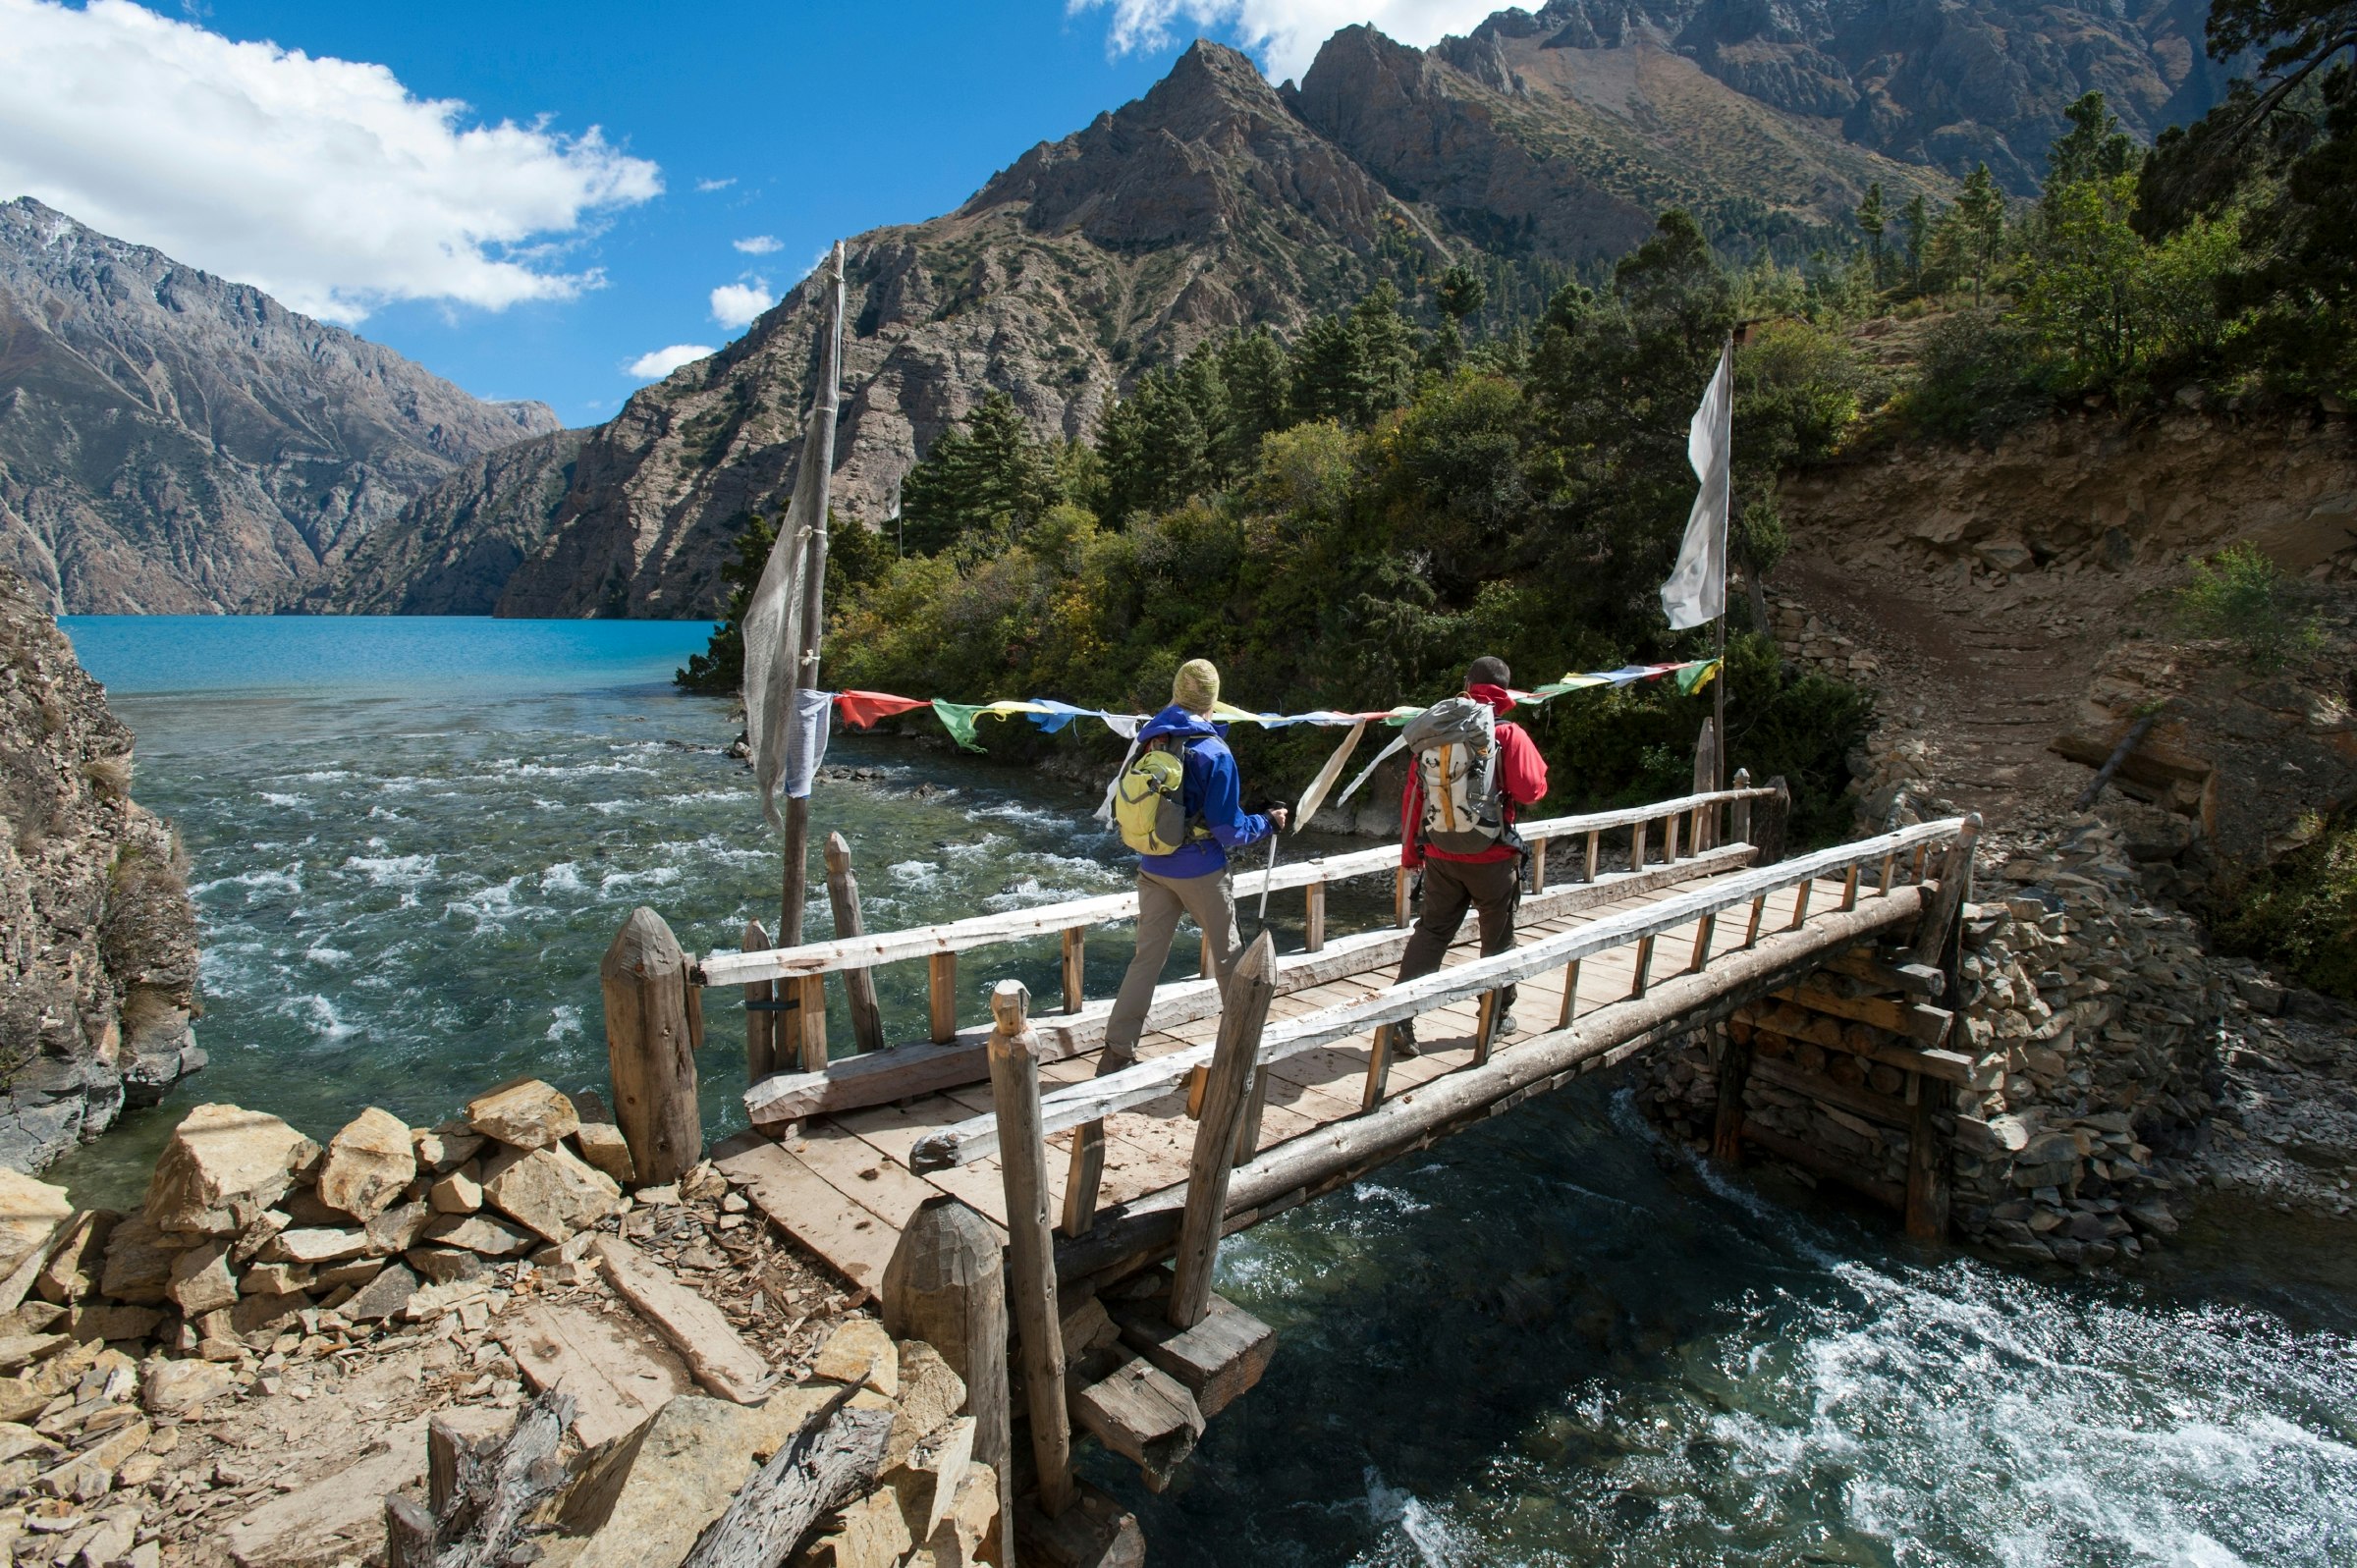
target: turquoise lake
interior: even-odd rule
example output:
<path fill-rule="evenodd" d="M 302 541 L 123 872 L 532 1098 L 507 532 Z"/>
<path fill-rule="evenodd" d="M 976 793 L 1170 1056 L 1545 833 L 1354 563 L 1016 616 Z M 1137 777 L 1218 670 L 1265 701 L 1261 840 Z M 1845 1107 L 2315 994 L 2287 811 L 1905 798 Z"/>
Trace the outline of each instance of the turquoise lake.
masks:
<path fill-rule="evenodd" d="M 2096 1279 L 2027 1272 L 1897 1242 L 1886 1221 L 1754 1172 L 1732 1177 L 1657 1139 L 1609 1074 L 1535 1102 L 1228 1244 L 1221 1288 L 1281 1328 L 1280 1354 L 1263 1385 L 1223 1415 L 1170 1492 L 1150 1497 L 1124 1465 L 1094 1456 L 1088 1473 L 1140 1512 L 1158 1565 L 2091 1565 L 2357 1564 L 2357 1264 L 2347 1228 L 2218 1206 L 2142 1275 Z M 778 872 L 723 703 L 676 694 L 669 672 L 704 643 L 705 623 L 71 617 L 63 623 L 138 739 L 137 798 L 181 828 L 204 929 L 205 1073 L 51 1169 L 86 1202 L 128 1202 L 177 1114 L 200 1098 L 275 1110 L 321 1138 L 368 1103 L 428 1121 L 494 1079 L 530 1071 L 569 1087 L 606 1082 L 595 962 L 632 905 L 656 906 L 690 948 L 734 946 L 745 918 L 770 915 Z M 1128 875 L 1080 788 L 901 739 L 837 736 L 813 818 L 852 841 L 872 926 L 911 923 L 1121 888 Z M 737 1014 L 715 1006 L 703 1064 L 708 1127 L 740 1125 Z M 1005 974 L 1052 990 L 1056 953 L 1046 943 L 965 965 L 969 1009 Z M 891 1033 L 921 1031 L 922 965 L 879 974 Z M 1091 991 L 1110 988 L 1127 956 L 1114 931 L 1090 940 Z M 1377 920 L 1381 887 L 1336 901 L 1341 929 Z"/>

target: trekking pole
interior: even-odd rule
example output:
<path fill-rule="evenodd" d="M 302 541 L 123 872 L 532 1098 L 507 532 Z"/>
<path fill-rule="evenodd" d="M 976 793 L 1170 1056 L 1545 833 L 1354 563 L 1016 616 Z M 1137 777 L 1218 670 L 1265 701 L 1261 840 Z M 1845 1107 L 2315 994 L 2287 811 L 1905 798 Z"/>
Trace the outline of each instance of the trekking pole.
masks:
<path fill-rule="evenodd" d="M 1273 831 L 1270 836 L 1271 851 L 1257 913 L 1256 920 L 1265 927 L 1266 917 L 1266 908 L 1270 887 L 1277 864 L 1282 833 Z"/>

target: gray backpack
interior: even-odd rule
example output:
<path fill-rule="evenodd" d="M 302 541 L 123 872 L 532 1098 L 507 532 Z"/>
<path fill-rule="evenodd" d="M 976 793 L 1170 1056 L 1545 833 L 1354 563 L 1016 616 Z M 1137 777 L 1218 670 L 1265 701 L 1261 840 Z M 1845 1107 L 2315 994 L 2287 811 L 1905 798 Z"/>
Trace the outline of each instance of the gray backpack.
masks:
<path fill-rule="evenodd" d="M 1409 722 L 1402 735 L 1403 746 L 1411 752 L 1423 799 L 1422 820 L 1416 827 L 1422 843 L 1451 854 L 1477 854 L 1498 844 L 1506 837 L 1505 808 L 1497 778 L 1498 749 L 1494 714 L 1487 704 L 1460 695 L 1437 703 Z"/>

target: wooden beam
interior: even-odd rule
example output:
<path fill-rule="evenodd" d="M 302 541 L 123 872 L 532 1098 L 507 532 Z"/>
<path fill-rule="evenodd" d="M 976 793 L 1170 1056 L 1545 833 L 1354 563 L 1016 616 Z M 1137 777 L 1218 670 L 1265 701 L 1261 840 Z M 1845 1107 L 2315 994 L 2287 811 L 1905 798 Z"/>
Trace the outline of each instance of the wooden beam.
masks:
<path fill-rule="evenodd" d="M 1944 1131 L 1938 1120 L 1953 1113 L 1954 1086 L 1938 1079 L 1921 1078 L 1916 1081 L 1904 1202 L 1905 1233 L 1916 1241 L 1935 1242 L 1945 1239 L 1949 1218 L 1952 1160 L 1952 1125 Z"/>
<path fill-rule="evenodd" d="M 1865 947 L 1855 947 L 1828 961 L 1827 969 L 1890 990 L 1899 990 L 1927 1000 L 1937 1000 L 1944 996 L 1946 989 L 1945 976 L 1936 967 L 1913 963 L 1891 964 L 1883 962 Z"/>
<path fill-rule="evenodd" d="M 1068 1014 L 1078 1014 L 1085 1004 L 1084 957 L 1086 927 L 1066 928 L 1062 935 L 1061 972 L 1064 1011 Z"/>
<path fill-rule="evenodd" d="M 823 847 L 833 916 L 838 937 L 859 937 L 865 934 L 860 895 L 847 840 L 840 832 L 830 833 Z M 843 970 L 855 1047 L 862 1054 L 882 1049 L 885 1041 L 872 970 L 862 967 Z"/>
<path fill-rule="evenodd" d="M 743 985 L 742 998 L 745 1004 L 747 1084 L 758 1084 L 778 1069 L 774 1047 L 776 1013 L 773 1004 L 776 999 L 774 981 L 764 979 Z M 742 939 L 743 951 L 761 951 L 771 946 L 768 935 L 760 921 L 746 922 Z"/>
<path fill-rule="evenodd" d="M 1910 1124 L 1913 1108 L 1901 1100 L 1867 1089 L 1842 1084 L 1829 1076 L 1802 1068 L 1787 1059 L 1760 1054 L 1755 1047 L 1751 1053 L 1750 1074 L 1754 1079 L 1826 1104 L 1867 1120 L 1902 1130 Z"/>
<path fill-rule="evenodd" d="M 1778 994 L 1778 1000 L 1833 1017 L 1863 1022 L 1933 1048 L 1946 1044 L 1954 1023 L 1954 1013 L 1920 1002 L 1906 1002 L 1884 997 L 1846 997 L 1815 977 Z"/>
<path fill-rule="evenodd" d="M 1178 1466 L 1189 1457 L 1206 1422 L 1186 1387 L 1142 1357 L 1133 1357 L 1102 1379 L 1071 1389 L 1069 1408 L 1070 1419 L 1111 1450 L 1137 1463 L 1150 1491 L 1164 1491 Z"/>
<path fill-rule="evenodd" d="M 1777 1013 L 1757 1005 L 1738 1009 L 1736 1016 L 1755 1027 L 1832 1050 L 1839 1050 L 1855 1055 L 1962 1086 L 1969 1083 L 1973 1059 L 1950 1050 L 1918 1048 L 1880 1036 L 1862 1040 L 1852 1028 L 1845 1028 L 1830 1018 L 1793 1011 Z"/>
<path fill-rule="evenodd" d="M 1779 1134 L 1746 1120 L 1741 1126 L 1742 1139 L 1781 1160 L 1826 1179 L 1834 1180 L 1893 1210 L 1903 1211 L 1906 1203 L 1903 1188 L 1859 1170 L 1855 1165 L 1813 1145 Z"/>
<path fill-rule="evenodd" d="M 1548 840 L 1544 837 L 1526 839 L 1530 853 L 1531 877 L 1530 892 L 1534 894 L 1543 893 L 1546 886 Z"/>
<path fill-rule="evenodd" d="M 1388 1023 L 1376 1026 L 1373 1034 L 1362 1093 L 1361 1111 L 1371 1110 L 1384 1101 L 1393 1052 L 1395 1026 Z"/>
<path fill-rule="evenodd" d="M 828 1051 L 825 983 L 823 975 L 794 977 L 784 984 L 795 1000 L 795 1009 L 783 1015 L 791 1021 L 791 1035 L 796 1046 L 795 1057 L 802 1072 L 824 1072 L 828 1061 Z"/>
<path fill-rule="evenodd" d="M 1410 905 L 1411 874 L 1410 869 L 1404 866 L 1397 866 L 1395 870 L 1394 900 L 1394 925 L 1404 930 L 1410 925 Z"/>
<path fill-rule="evenodd" d="M 929 1002 L 929 1021 L 932 1041 L 937 1044 L 946 1044 L 957 1039 L 956 999 L 958 959 L 954 951 L 933 954 L 928 963 Z"/>
<path fill-rule="evenodd" d="M 1051 1516 L 1061 1514 L 1072 1499 L 1069 1417 L 1064 1390 L 1064 1364 L 1050 1218 L 1036 1040 L 1027 1026 L 1028 991 L 1016 981 L 1003 981 L 995 988 L 990 1005 L 996 1022 L 989 1050 L 1009 1232 L 1009 1294 L 1020 1341 L 1040 1507 Z"/>
<path fill-rule="evenodd" d="M 1325 945 L 1327 901 L 1327 886 L 1322 880 L 1309 885 L 1305 892 L 1305 951 L 1314 953 L 1322 949 Z"/>
<path fill-rule="evenodd" d="M 1213 1271 L 1247 1090 L 1275 990 L 1274 946 L 1270 935 L 1264 930 L 1233 970 L 1207 1078 L 1206 1090 L 1189 1164 L 1189 1199 L 1183 1218 L 1167 1317 L 1176 1327 L 1187 1328 L 1200 1322 L 1208 1309 Z"/>
<path fill-rule="evenodd" d="M 1580 978 L 1581 960 L 1575 959 L 1566 964 L 1562 985 L 1562 992 L 1557 1026 L 1559 1030 L 1570 1028 L 1576 1016 L 1576 1007 Z"/>
<path fill-rule="evenodd" d="M 615 1113 L 642 1185 L 661 1185 L 677 1179 L 700 1161 L 702 1153 L 701 1117 L 687 1002 L 688 987 L 685 957 L 669 927 L 654 910 L 641 906 L 629 916 L 601 960 L 600 977 Z"/>
<path fill-rule="evenodd" d="M 1909 961 L 1939 966 L 1951 929 L 1959 918 L 1970 888 L 1974 855 L 1982 820 L 1977 812 L 1968 815 L 1946 849 L 1934 896 L 1922 908 L 1908 950 Z"/>
<path fill-rule="evenodd" d="M 1205 1420 L 1214 1417 L 1257 1383 L 1272 1360 L 1277 1341 L 1270 1325 L 1215 1294 L 1202 1321 L 1190 1327 L 1175 1327 L 1153 1302 L 1117 1305 L 1112 1312 L 1124 1343 L 1188 1388 Z"/>

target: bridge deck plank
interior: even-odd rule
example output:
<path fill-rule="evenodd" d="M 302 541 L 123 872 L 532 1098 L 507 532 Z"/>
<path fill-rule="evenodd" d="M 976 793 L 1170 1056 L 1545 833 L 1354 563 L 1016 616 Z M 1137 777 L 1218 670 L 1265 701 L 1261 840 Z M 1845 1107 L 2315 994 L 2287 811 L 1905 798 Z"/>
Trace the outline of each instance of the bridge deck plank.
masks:
<path fill-rule="evenodd" d="M 952 1193 L 1003 1225 L 1006 1212 L 999 1163 L 991 1158 L 920 1175 L 908 1170 L 909 1152 L 919 1137 L 992 1109 L 988 1084 L 968 1084 L 890 1105 L 811 1118 L 788 1143 L 796 1202 L 770 1211 L 806 1245 L 855 1281 L 872 1284 L 895 1230 L 928 1192 Z M 1257 1153 L 1358 1114 L 1373 1037 L 1364 1032 L 1274 1063 Z M 1196 1130 L 1181 1091 L 1108 1117 L 1101 1203 L 1108 1207 L 1149 1198 L 1184 1181 Z M 1478 1000 L 1464 998 L 1419 1017 L 1420 1055 L 1393 1061 L 1387 1081 L 1389 1096 L 1430 1083 L 1471 1063 Z M 1394 972 L 1388 964 L 1278 997 L 1272 1008 L 1272 1022 L 1362 1000 L 1389 987 Z M 1621 946 L 1592 956 L 1582 964 L 1578 1018 L 1623 1000 L 1634 981 L 1635 948 Z M 1702 884 L 1700 879 L 1524 926 L 1523 943 L 1666 901 Z M 1522 981 L 1516 1013 L 1526 1035 L 1552 1028 L 1559 1013 L 1563 976 L 1559 969 Z M 1658 937 L 1648 983 L 1654 986 L 1691 969 L 1696 927 L 1689 923 Z M 1216 1016 L 1151 1032 L 1138 1043 L 1141 1059 L 1202 1046 L 1217 1035 Z M 1099 1052 L 1042 1065 L 1043 1089 L 1051 1091 L 1095 1075 Z M 1748 910 L 1724 913 L 1714 925 L 1709 950 L 1716 957 L 1745 945 Z M 1051 1212 L 1060 1211 L 1072 1132 L 1050 1138 Z M 1807 908 L 1812 921 L 1839 908 L 1842 885 L 1836 878 L 1811 884 Z M 1762 935 L 1782 930 L 1792 919 L 1798 889 L 1770 895 Z M 1443 962 L 1453 968 L 1479 956 L 1471 919 Z"/>

